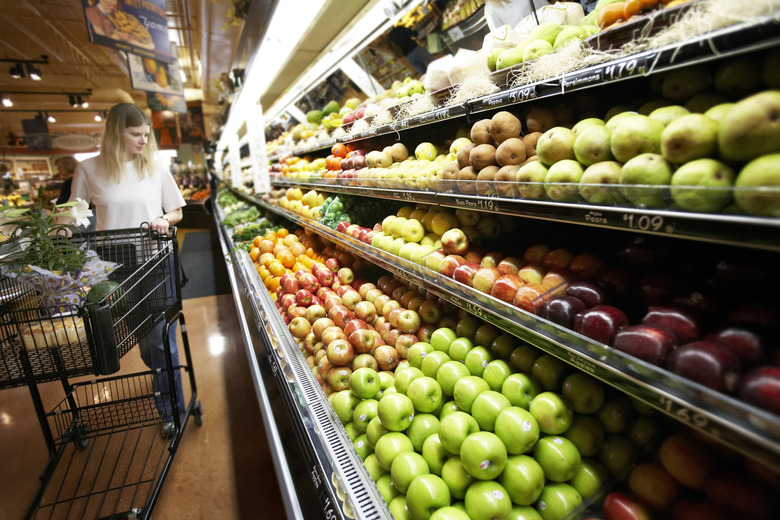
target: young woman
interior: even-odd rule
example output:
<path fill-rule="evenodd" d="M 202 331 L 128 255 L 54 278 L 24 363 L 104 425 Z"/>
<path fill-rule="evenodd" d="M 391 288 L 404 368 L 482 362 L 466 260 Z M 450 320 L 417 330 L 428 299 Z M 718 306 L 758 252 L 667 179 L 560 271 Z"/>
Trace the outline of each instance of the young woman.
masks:
<path fill-rule="evenodd" d="M 164 234 L 182 219 L 182 208 L 185 202 L 171 174 L 158 158 L 156 143 L 151 128 L 151 121 L 141 109 L 130 103 L 119 103 L 112 108 L 107 117 L 99 155 L 81 162 L 76 169 L 71 188 L 70 201 L 80 197 L 95 208 L 98 230 L 139 228 L 146 222 L 153 231 Z M 150 369 L 163 369 L 153 375 L 154 390 L 161 393 L 156 399 L 157 408 L 164 422 L 162 433 L 167 437 L 175 433 L 171 408 L 162 334 L 164 323 L 160 322 L 146 338 L 139 342 L 141 358 Z M 176 341 L 176 327 L 168 328 L 173 365 L 179 365 Z M 180 372 L 176 371 L 177 400 L 180 414 L 185 411 Z"/>

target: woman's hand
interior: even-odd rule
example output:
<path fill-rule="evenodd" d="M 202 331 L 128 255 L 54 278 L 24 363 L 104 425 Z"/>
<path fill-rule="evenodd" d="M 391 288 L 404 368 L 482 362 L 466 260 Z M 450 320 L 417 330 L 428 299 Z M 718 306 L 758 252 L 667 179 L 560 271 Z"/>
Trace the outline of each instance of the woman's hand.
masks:
<path fill-rule="evenodd" d="M 168 232 L 170 223 L 162 217 L 156 217 L 150 224 L 151 230 L 161 234 L 167 234 Z"/>

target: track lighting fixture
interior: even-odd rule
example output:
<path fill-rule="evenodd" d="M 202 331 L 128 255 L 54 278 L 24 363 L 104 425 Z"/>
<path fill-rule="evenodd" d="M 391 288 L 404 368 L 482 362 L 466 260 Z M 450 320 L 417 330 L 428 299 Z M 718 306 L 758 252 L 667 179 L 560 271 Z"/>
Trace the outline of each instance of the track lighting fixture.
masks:
<path fill-rule="evenodd" d="M 1 58 L 0 62 L 14 63 L 9 69 L 9 73 L 12 78 L 17 79 L 27 77 L 33 80 L 38 81 L 42 79 L 42 73 L 40 69 L 35 66 L 35 64 L 49 64 L 49 57 L 46 55 L 41 55 L 39 59 L 35 59 L 5 58 Z"/>
<path fill-rule="evenodd" d="M 25 77 L 25 73 L 24 68 L 22 63 L 17 63 L 11 67 L 10 66 L 9 72 L 12 78 L 17 79 Z"/>
<path fill-rule="evenodd" d="M 26 67 L 28 76 L 33 80 L 38 81 L 42 79 L 42 77 L 40 69 L 36 68 L 33 63 L 27 62 Z"/>

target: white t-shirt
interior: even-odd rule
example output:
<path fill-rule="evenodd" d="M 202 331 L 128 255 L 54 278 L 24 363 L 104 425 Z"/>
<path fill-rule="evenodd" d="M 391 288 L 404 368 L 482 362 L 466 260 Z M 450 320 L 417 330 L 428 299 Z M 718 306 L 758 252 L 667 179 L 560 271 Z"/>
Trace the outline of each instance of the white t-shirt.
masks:
<path fill-rule="evenodd" d="M 151 176 L 141 179 L 131 160 L 126 163 L 124 179 L 119 184 L 115 184 L 99 172 L 101 165 L 99 156 L 81 162 L 75 171 L 72 185 L 70 201 L 80 198 L 95 206 L 97 221 L 96 230 L 138 228 L 143 222 L 149 222 L 165 213 L 182 207 L 186 204 L 171 174 L 163 168 L 157 168 Z"/>

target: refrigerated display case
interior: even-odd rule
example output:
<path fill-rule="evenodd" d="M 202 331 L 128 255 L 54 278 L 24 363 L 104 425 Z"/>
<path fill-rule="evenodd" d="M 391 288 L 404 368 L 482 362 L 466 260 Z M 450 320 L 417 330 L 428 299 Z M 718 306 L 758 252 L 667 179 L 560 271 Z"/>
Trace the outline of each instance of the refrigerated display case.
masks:
<path fill-rule="evenodd" d="M 298 224 L 375 265 L 512 334 L 657 410 L 663 415 L 772 468 L 780 468 L 780 416 L 657 367 L 491 297 L 429 269 L 362 242 L 261 198 L 243 193 L 246 201 Z M 635 237 L 658 241 L 668 251 L 719 253 L 762 259 L 756 264 L 764 270 L 780 252 L 780 221 L 776 218 L 733 213 L 689 212 L 674 206 L 669 199 L 659 208 L 528 199 L 496 194 L 482 195 L 352 178 L 275 178 L 273 188 L 299 187 L 323 192 L 471 210 L 523 222 L 524 231 L 579 238 L 598 248 Z M 336 143 L 350 143 L 372 151 L 399 141 L 412 145 L 423 141 L 446 142 L 460 130 L 503 109 L 518 113 L 540 105 L 564 111 L 575 106 L 586 107 L 593 99 L 607 99 L 610 105 L 632 103 L 651 92 L 654 82 L 665 73 L 721 63 L 727 59 L 763 55 L 780 49 L 776 15 L 749 20 L 710 33 L 529 84 L 511 87 L 505 77 L 494 77 L 501 88 L 498 92 L 369 129 L 360 134 L 333 138 L 298 153 L 324 157 Z M 298 433 L 299 449 L 310 452 L 307 459 L 320 477 L 312 480 L 324 487 L 319 499 L 328 516 L 334 503 L 333 515 L 360 518 L 387 517 L 388 511 L 339 422 L 323 397 L 273 306 L 261 281 L 251 279 L 255 269 L 243 253 L 233 253 L 233 268 L 245 271 L 238 286 L 254 304 L 255 324 L 247 323 L 247 329 L 257 329 L 264 352 L 252 362 L 270 362 L 276 383 L 272 389 L 285 396 L 291 416 L 312 428 Z M 256 387 L 269 386 L 271 380 L 257 371 Z M 765 271 L 769 289 L 778 287 L 777 277 Z M 682 255 L 677 261 L 685 273 L 694 269 Z M 228 232 L 222 229 L 227 254 L 230 249 Z M 323 477 L 332 469 L 336 477 L 326 483 Z M 345 455 L 342 459 L 327 450 L 334 447 Z M 339 502 L 339 495 L 348 497 L 348 502 Z"/>

